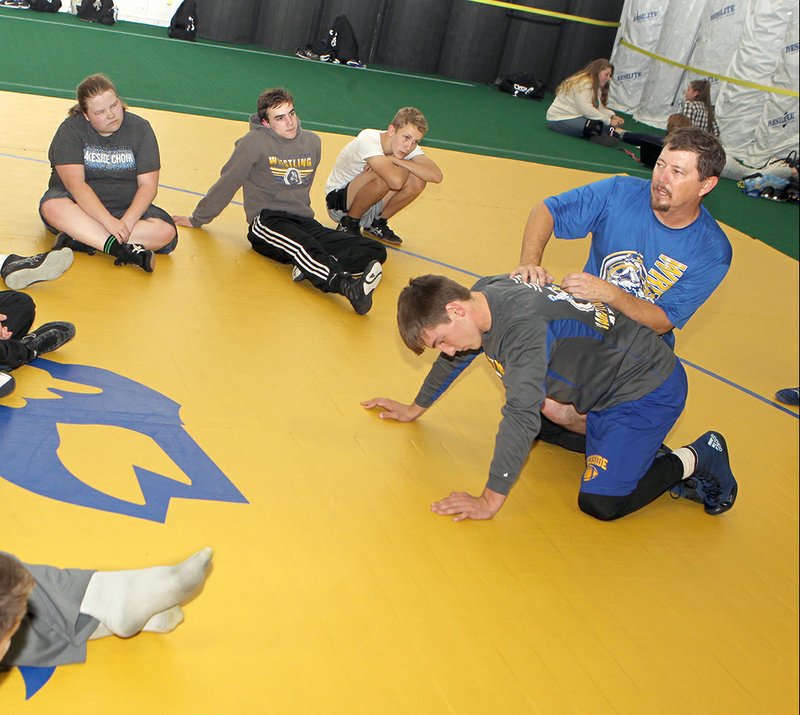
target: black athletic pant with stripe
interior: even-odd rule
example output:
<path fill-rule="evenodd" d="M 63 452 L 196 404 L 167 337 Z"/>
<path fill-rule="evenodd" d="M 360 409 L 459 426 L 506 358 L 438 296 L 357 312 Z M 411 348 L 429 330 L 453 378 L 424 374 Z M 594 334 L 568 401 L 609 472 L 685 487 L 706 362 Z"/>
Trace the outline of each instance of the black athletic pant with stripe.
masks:
<path fill-rule="evenodd" d="M 24 293 L 8 290 L 0 292 L 0 314 L 7 316 L 2 321 L 2 325 L 12 332 L 12 337 L 6 340 L 0 340 L 0 368 L 7 369 L 13 369 L 28 362 L 31 357 L 31 351 L 20 339 L 29 332 L 35 316 L 35 305 L 32 299 Z"/>
<path fill-rule="evenodd" d="M 325 292 L 337 292 L 343 274 L 361 274 L 372 261 L 384 262 L 387 256 L 385 247 L 377 241 L 328 228 L 313 219 L 301 217 L 287 213 L 265 209 L 251 224 L 248 233 L 248 238 L 254 250 L 276 262 L 295 265 L 315 287 Z"/>

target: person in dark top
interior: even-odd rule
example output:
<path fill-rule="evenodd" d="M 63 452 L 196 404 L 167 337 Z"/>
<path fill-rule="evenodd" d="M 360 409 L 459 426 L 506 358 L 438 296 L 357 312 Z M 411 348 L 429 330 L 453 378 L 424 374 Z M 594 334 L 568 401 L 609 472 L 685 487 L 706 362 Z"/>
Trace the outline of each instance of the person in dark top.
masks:
<path fill-rule="evenodd" d="M 146 120 L 128 111 L 111 81 L 105 75 L 97 74 L 84 79 L 77 88 L 77 102 L 58 129 L 51 143 L 48 155 L 52 170 L 48 188 L 40 202 L 40 214 L 48 230 L 58 235 L 53 248 L 69 247 L 74 251 L 90 253 L 100 251 L 114 256 L 117 264 L 134 264 L 152 273 L 156 253 L 170 253 L 177 244 L 177 230 L 169 214 L 152 203 L 157 194 L 160 169 L 160 156 L 155 134 Z"/>
<path fill-rule="evenodd" d="M 40 355 L 57 349 L 74 337 L 76 332 L 75 327 L 72 323 L 58 321 L 46 323 L 31 332 L 31 328 L 35 315 L 35 303 L 27 294 L 15 291 L 0 291 L 0 399 L 10 394 L 15 390 L 15 379 L 9 372 L 33 361 Z"/>
<path fill-rule="evenodd" d="M 445 277 L 428 275 L 412 279 L 398 299 L 398 326 L 405 345 L 419 355 L 427 347 L 441 351 L 411 405 L 379 396 L 362 402 L 363 408 L 382 408 L 381 418 L 409 422 L 417 419 L 432 405 L 480 352 L 484 352 L 504 385 L 506 397 L 487 483 L 480 496 L 457 492 L 431 505 L 434 512 L 453 516 L 455 520 L 492 518 L 500 509 L 522 469 L 540 426 L 540 408 L 546 397 L 568 404 L 586 416 L 585 465 L 578 502 L 580 510 L 600 520 L 613 520 L 640 509 L 669 489 L 688 499 L 703 503 L 707 514 L 721 514 L 733 506 L 739 488 L 731 471 L 725 438 L 714 430 L 672 453 L 657 456 L 665 438 L 684 408 L 687 386 L 684 369 L 670 348 L 651 330 L 602 303 L 578 300 L 554 284 L 541 285 L 503 276 L 481 278 L 471 290 Z"/>
<path fill-rule="evenodd" d="M 307 279 L 319 291 L 344 295 L 358 314 L 366 314 L 372 308 L 373 294 L 382 277 L 381 265 L 386 259 L 386 249 L 374 239 L 325 227 L 315 220 L 309 193 L 321 158 L 321 141 L 318 135 L 302 128 L 291 93 L 282 88 L 270 88 L 262 92 L 257 101 L 257 112 L 250 117 L 248 132 L 238 140 L 228 161 L 221 169 L 220 177 L 198 203 L 191 216 L 172 216 L 177 225 L 196 229 L 209 223 L 228 205 L 239 188 L 243 189 L 244 209 L 249 225 L 248 238 L 254 250 L 273 261 L 293 266 L 292 279 L 297 282 Z"/>

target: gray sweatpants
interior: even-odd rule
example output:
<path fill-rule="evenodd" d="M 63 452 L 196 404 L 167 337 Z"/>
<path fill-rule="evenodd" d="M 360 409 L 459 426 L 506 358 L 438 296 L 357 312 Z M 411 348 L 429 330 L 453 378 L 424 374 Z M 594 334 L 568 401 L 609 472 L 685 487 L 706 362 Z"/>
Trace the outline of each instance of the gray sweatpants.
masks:
<path fill-rule="evenodd" d="M 86 661 L 86 642 L 99 625 L 99 621 L 79 612 L 89 581 L 95 572 L 91 570 L 73 569 L 62 569 L 50 566 L 24 564 L 34 577 L 36 584 L 28 600 L 28 610 L 17 632 L 12 638 L 10 648 L 0 663 L 1 667 L 22 666 L 49 667 Z"/>

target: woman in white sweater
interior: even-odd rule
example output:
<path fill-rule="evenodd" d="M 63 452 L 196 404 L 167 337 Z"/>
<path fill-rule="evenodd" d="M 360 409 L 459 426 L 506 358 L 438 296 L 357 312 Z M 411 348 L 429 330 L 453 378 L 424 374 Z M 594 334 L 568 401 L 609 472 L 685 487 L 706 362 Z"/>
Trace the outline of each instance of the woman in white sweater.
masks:
<path fill-rule="evenodd" d="M 624 120 L 607 107 L 609 83 L 614 71 L 613 65 L 606 59 L 602 58 L 591 61 L 586 67 L 562 81 L 556 91 L 556 96 L 546 115 L 548 129 L 578 137 L 588 137 L 602 133 L 607 134 L 611 127 L 619 127 L 624 124 Z"/>

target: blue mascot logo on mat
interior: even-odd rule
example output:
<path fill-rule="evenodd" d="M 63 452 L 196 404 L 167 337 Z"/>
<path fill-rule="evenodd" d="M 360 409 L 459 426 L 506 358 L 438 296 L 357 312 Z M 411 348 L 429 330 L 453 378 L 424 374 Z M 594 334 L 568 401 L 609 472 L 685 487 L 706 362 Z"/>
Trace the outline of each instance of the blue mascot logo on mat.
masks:
<path fill-rule="evenodd" d="M 34 364 L 57 379 L 100 389 L 100 394 L 87 394 L 48 388 L 61 399 L 28 399 L 24 408 L 0 407 L 0 476 L 29 491 L 67 503 L 164 523 L 171 498 L 178 498 L 247 503 L 246 499 L 185 430 L 179 415 L 180 405 L 151 388 L 107 370 L 83 365 L 66 365 L 38 358 Z M 145 500 L 143 505 L 109 495 L 90 486 L 68 470 L 58 457 L 59 437 L 57 425 L 105 425 L 131 430 L 151 438 L 191 480 L 190 484 L 182 483 L 136 465 L 132 465 Z"/>

